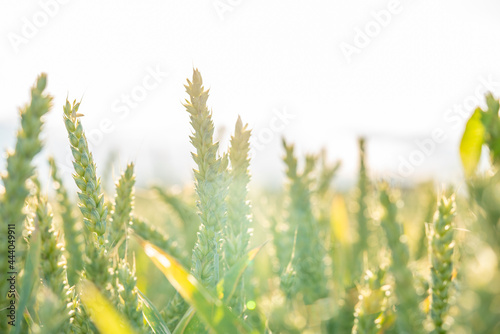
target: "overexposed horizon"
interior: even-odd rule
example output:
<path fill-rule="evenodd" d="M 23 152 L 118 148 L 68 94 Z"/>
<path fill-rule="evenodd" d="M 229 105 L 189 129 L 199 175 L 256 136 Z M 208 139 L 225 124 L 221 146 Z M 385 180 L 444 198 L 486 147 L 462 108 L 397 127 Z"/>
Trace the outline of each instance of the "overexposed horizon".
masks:
<path fill-rule="evenodd" d="M 0 150 L 12 149 L 19 119 L 17 108 L 28 101 L 30 87 L 39 73 L 47 72 L 49 81 L 48 90 L 54 97 L 54 108 L 47 117 L 44 135 L 46 147 L 36 162 L 45 166 L 45 155 L 54 154 L 62 169 L 68 164 L 69 149 L 61 114 L 65 98 L 82 100 L 83 123 L 101 175 L 111 152 L 116 152 L 115 174 L 131 160 L 136 162 L 138 183 L 144 186 L 153 183 L 184 183 L 192 178 L 192 170 L 189 117 L 181 104 L 186 96 L 183 86 L 195 67 L 201 71 L 205 85 L 211 89 L 209 100 L 222 149 L 226 147 L 238 115 L 253 129 L 253 180 L 258 183 L 278 182 L 283 172 L 281 138 L 294 142 L 300 152 L 318 152 L 325 146 L 331 161 L 342 160 L 341 179 L 353 180 L 357 166 L 357 137 L 366 136 L 369 167 L 374 175 L 398 176 L 409 181 L 429 177 L 445 181 L 459 179 L 462 173 L 458 153 L 459 140 L 468 116 L 487 90 L 500 95 L 500 44 L 496 43 L 500 22 L 496 17 L 500 4 L 496 1 L 440 1 L 361 1 L 357 2 L 303 1 L 161 1 L 70 1 L 44 0 L 23 2 L 4 0 L 0 5 Z"/>

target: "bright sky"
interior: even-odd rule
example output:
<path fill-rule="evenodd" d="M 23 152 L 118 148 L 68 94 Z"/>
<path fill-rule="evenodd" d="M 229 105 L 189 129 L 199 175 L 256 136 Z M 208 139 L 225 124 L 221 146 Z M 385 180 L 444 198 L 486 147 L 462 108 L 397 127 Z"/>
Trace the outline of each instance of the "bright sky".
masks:
<path fill-rule="evenodd" d="M 487 89 L 500 94 L 500 2 L 494 0 L 472 1 L 455 0 L 435 1 L 292 1 L 233 0 L 179 1 L 105 1 L 49 0 L 31 1 L 1 0 L 0 8 L 0 149 L 11 148 L 18 123 L 17 107 L 28 101 L 28 90 L 39 72 L 48 72 L 50 93 L 55 96 L 55 107 L 48 117 L 45 130 L 46 154 L 54 154 L 64 169 L 69 150 L 61 115 L 65 98 L 83 100 L 81 109 L 84 125 L 101 173 L 111 152 L 116 149 L 120 168 L 130 159 L 136 162 L 139 183 L 146 184 L 160 179 L 163 184 L 191 180 L 190 129 L 188 116 L 181 104 L 185 97 L 183 85 L 195 66 L 200 69 L 207 87 L 212 88 L 209 104 L 224 148 L 238 115 L 254 129 L 254 180 L 264 182 L 276 180 L 282 173 L 280 137 L 284 136 L 297 144 L 300 152 L 318 151 L 325 145 L 331 160 L 342 159 L 344 179 L 353 178 L 357 163 L 356 137 L 363 134 L 368 140 L 368 158 L 372 171 L 378 175 L 390 173 L 409 178 L 431 175 L 448 179 L 461 174 L 458 153 L 459 137 L 468 115 Z"/>

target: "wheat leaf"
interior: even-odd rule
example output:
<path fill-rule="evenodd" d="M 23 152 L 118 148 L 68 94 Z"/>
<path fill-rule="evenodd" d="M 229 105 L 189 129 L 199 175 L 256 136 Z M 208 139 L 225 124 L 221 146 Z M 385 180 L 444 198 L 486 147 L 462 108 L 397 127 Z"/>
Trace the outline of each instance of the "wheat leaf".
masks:
<path fill-rule="evenodd" d="M 83 281 L 81 287 L 83 292 L 79 295 L 86 308 L 90 314 L 92 320 L 101 333 L 109 333 L 132 334 L 136 333 L 128 322 L 120 315 L 106 298 L 102 295 L 94 284 L 87 280 Z"/>
<path fill-rule="evenodd" d="M 219 300 L 201 284 L 198 280 L 182 267 L 182 265 L 174 258 L 157 247 L 147 241 L 139 240 L 146 253 L 167 278 L 169 281 L 185 300 L 196 310 L 198 314 L 208 327 L 217 333 L 251 333 L 251 331 L 245 323 L 235 315 Z"/>
<path fill-rule="evenodd" d="M 19 302 L 18 307 L 19 313 L 23 314 L 25 309 L 29 306 L 31 298 L 34 294 L 35 287 L 38 280 L 37 270 L 39 270 L 41 247 L 41 238 L 39 229 L 35 220 L 36 229 L 31 236 L 31 242 L 25 262 L 24 273 L 21 283 L 19 294 Z M 16 319 L 15 326 L 13 334 L 19 334 L 23 328 L 21 321 L 22 321 L 23 317 L 19 315 Z"/>
<path fill-rule="evenodd" d="M 239 259 L 224 276 L 219 282 L 217 286 L 217 293 L 219 298 L 225 302 L 229 301 L 235 292 L 236 288 L 238 287 L 238 283 L 243 274 L 245 270 L 250 264 L 259 252 L 267 243 L 267 241 L 259 246 L 247 252 L 247 254 Z"/>
<path fill-rule="evenodd" d="M 147 322 L 152 330 L 154 334 L 169 334 L 171 333 L 167 326 L 163 320 L 159 312 L 151 301 L 139 290 L 137 290 L 140 299 L 143 306 L 142 309 L 145 318 Z"/>

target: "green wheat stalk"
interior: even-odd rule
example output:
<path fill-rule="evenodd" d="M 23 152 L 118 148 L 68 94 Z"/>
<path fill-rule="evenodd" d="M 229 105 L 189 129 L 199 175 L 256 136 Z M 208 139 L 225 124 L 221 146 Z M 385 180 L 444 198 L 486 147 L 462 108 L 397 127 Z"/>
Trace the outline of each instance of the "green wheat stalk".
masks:
<path fill-rule="evenodd" d="M 190 99 L 185 101 L 184 106 L 190 116 L 190 122 L 193 128 L 193 133 L 190 137 L 191 142 L 196 151 L 191 154 L 198 168 L 194 170 L 196 189 L 198 197 L 197 205 L 201 222 L 192 255 L 191 273 L 206 286 L 214 289 L 219 280 L 222 236 L 222 229 L 226 226 L 227 212 L 225 200 L 228 192 L 228 175 L 227 171 L 228 161 L 227 156 L 218 157 L 219 144 L 213 141 L 214 129 L 211 113 L 208 109 L 206 103 L 210 92 L 204 89 L 201 75 L 198 70 L 194 68 L 192 79 L 185 87 Z M 187 305 L 178 294 L 175 294 L 168 307 L 163 313 L 171 327 L 174 328 L 187 309 Z"/>
<path fill-rule="evenodd" d="M 422 324 L 424 320 L 423 314 L 419 307 L 419 299 L 415 289 L 413 275 L 411 271 L 408 267 L 409 259 L 409 251 L 403 231 L 402 233 L 403 226 L 397 222 L 397 207 L 395 203 L 391 198 L 384 184 L 380 194 L 380 201 L 385 211 L 381 221 L 381 224 L 385 232 L 387 238 L 387 242 L 392 254 L 392 263 L 390 270 L 395 280 L 395 294 L 398 300 L 397 311 L 397 324 L 399 333 L 422 333 Z"/>
<path fill-rule="evenodd" d="M 34 168 L 32 165 L 32 161 L 35 156 L 42 148 L 42 143 L 39 138 L 43 124 L 42 117 L 48 112 L 52 105 L 52 97 L 44 93 L 47 82 L 47 78 L 45 74 L 41 74 L 37 79 L 36 83 L 31 89 L 31 100 L 30 104 L 20 108 L 21 126 L 17 133 L 17 138 L 15 150 L 7 153 L 6 167 L 7 169 L 6 173 L 2 174 L 2 178 L 5 189 L 3 197 L 0 202 L 0 216 L 4 230 L 0 234 L 0 245 L 7 245 L 7 229 L 9 225 L 15 225 L 17 239 L 20 238 L 20 229 L 22 227 L 25 216 L 22 210 L 28 195 L 28 190 L 25 183 L 34 173 Z M 7 307 L 6 303 L 7 287 L 7 281 L 3 278 L 0 283 L 1 308 Z M 6 251 L 2 251 L 0 257 L 0 272 L 5 273 L 9 271 Z M 0 323 L 0 332 L 5 332 L 7 329 L 7 322 L 4 318 Z"/>
<path fill-rule="evenodd" d="M 108 233 L 108 239 L 111 243 L 111 247 L 119 247 L 118 252 L 120 258 L 124 258 L 126 246 L 120 247 L 120 240 L 128 235 L 127 231 L 131 221 L 131 217 L 134 204 L 134 195 L 133 190 L 135 182 L 134 169 L 134 164 L 130 163 L 122 174 L 116 185 L 116 190 L 115 201 L 111 215 L 111 221 Z"/>
<path fill-rule="evenodd" d="M 288 197 L 289 197 L 287 210 L 288 214 L 289 233 L 296 233 L 295 249 L 295 253 L 292 259 L 292 266 L 298 281 L 296 285 L 297 292 L 301 292 L 305 303 L 310 304 L 314 302 L 318 299 L 326 297 L 328 293 L 327 289 L 324 259 L 326 255 L 326 251 L 321 242 L 318 223 L 312 212 L 311 203 L 311 186 L 312 180 L 311 175 L 314 170 L 316 159 L 314 156 L 306 156 L 306 162 L 303 172 L 299 175 L 297 171 L 297 160 L 294 154 L 294 145 L 287 145 L 283 139 L 283 143 L 286 153 L 284 160 L 287 167 L 287 175 L 289 182 Z"/>
<path fill-rule="evenodd" d="M 358 271 L 353 274 L 358 275 L 360 271 L 362 271 L 363 253 L 368 251 L 368 239 L 369 233 L 368 226 L 367 201 L 369 180 L 367 174 L 366 165 L 365 142 L 364 138 L 360 138 L 358 141 L 359 149 L 359 167 L 358 182 L 356 190 L 358 209 L 357 207 L 356 217 L 358 225 L 358 231 L 359 239 L 355 246 L 355 262 L 359 264 L 357 270 Z"/>
<path fill-rule="evenodd" d="M 73 287 L 70 293 L 71 299 L 71 308 L 70 315 L 72 316 L 72 320 L 70 324 L 70 334 L 93 334 L 98 332 L 90 319 L 90 317 L 83 305 L 78 295 Z"/>
<path fill-rule="evenodd" d="M 58 297 L 62 304 L 62 308 L 56 311 L 58 315 L 64 314 L 68 319 L 59 330 L 63 331 L 66 330 L 70 320 L 70 309 L 69 286 L 67 278 L 66 265 L 66 260 L 63 253 L 63 245 L 60 241 L 61 237 L 59 233 L 54 226 L 52 213 L 46 199 L 39 195 L 37 197 L 38 201 L 35 212 L 39 225 L 41 239 L 40 270 L 40 277 L 45 286 L 47 287 Z"/>
<path fill-rule="evenodd" d="M 229 157 L 231 165 L 230 177 L 231 181 L 226 202 L 228 215 L 225 233 L 224 248 L 224 262 L 226 270 L 230 268 L 241 258 L 246 254 L 251 234 L 249 228 L 251 221 L 250 215 L 251 211 L 249 203 L 247 200 L 248 189 L 247 189 L 250 178 L 248 169 L 250 164 L 249 153 L 250 146 L 249 142 L 251 131 L 247 129 L 247 125 L 243 125 L 241 118 L 239 116 L 235 128 L 235 132 L 231 139 L 229 153 Z M 234 312 L 238 314 L 242 313 L 244 309 L 244 277 L 242 277 L 239 283 L 236 291 L 230 303 Z"/>
<path fill-rule="evenodd" d="M 323 149 L 320 154 L 321 162 L 321 167 L 318 178 L 317 185 L 314 192 L 320 199 L 324 199 L 330 189 L 331 184 L 341 166 L 340 160 L 334 164 L 330 165 L 327 161 L 326 151 L 327 150 Z"/>
<path fill-rule="evenodd" d="M 438 209 L 431 228 L 428 228 L 428 234 L 430 247 L 431 273 L 431 287 L 432 297 L 430 311 L 430 315 L 435 328 L 434 333 L 445 334 L 447 331 L 444 327 L 445 316 L 449 307 L 448 299 L 452 282 L 453 261 L 452 260 L 454 248 L 453 229 L 453 222 L 456 212 L 455 200 L 454 196 L 447 198 L 443 196 L 438 203 Z"/>
<path fill-rule="evenodd" d="M 0 245 L 7 245 L 7 229 L 9 225 L 15 226 L 16 241 L 21 237 L 20 229 L 22 228 L 25 216 L 22 210 L 28 193 L 25 183 L 34 173 L 34 168 L 32 165 L 32 161 L 35 156 L 42 148 L 42 143 L 39 139 L 43 124 L 42 117 L 49 111 L 52 106 L 52 97 L 44 92 L 47 85 L 47 75 L 41 74 L 37 79 L 35 84 L 31 89 L 31 103 L 19 109 L 21 120 L 21 127 L 17 133 L 16 144 L 15 151 L 7 153 L 7 158 L 6 165 L 7 171 L 1 175 L 5 191 L 2 198 L 0 198 L 0 218 L 2 222 L 3 229 L 0 235 Z M 0 295 L 1 301 L 0 308 L 5 309 L 8 303 L 7 294 L 8 287 L 6 278 L 0 281 Z M 4 273 L 19 270 L 19 268 L 9 268 L 7 258 L 7 252 L 2 251 L 0 257 L 0 272 Z M 0 323 L 0 332 L 7 332 L 7 322 L 5 318 Z"/>
<path fill-rule="evenodd" d="M 142 306 L 139 302 L 138 294 L 136 285 L 137 279 L 135 272 L 135 260 L 132 266 L 125 259 L 121 259 L 118 264 L 117 267 L 116 279 L 118 287 L 118 297 L 115 301 L 118 303 L 118 308 L 129 321 L 139 332 L 145 332 L 144 322 L 142 312 Z"/>
<path fill-rule="evenodd" d="M 96 175 L 96 167 L 86 139 L 85 135 L 79 116 L 78 111 L 80 104 L 74 102 L 71 106 L 68 100 L 64 107 L 64 120 L 67 131 L 71 149 L 74 159 L 73 164 L 75 172 L 73 177 L 78 188 L 79 208 L 83 216 L 84 225 L 89 233 L 88 236 L 85 258 L 85 273 L 87 278 L 93 282 L 103 290 L 107 290 L 107 286 L 110 280 L 108 269 L 108 259 L 106 253 L 106 244 L 105 235 L 108 210 L 104 202 L 104 195 L 101 190 L 100 180 Z"/>
<path fill-rule="evenodd" d="M 81 235 L 82 231 L 81 224 L 75 217 L 73 214 L 72 205 L 67 192 L 59 175 L 55 161 L 52 157 L 48 159 L 51 169 L 51 175 L 53 182 L 53 186 L 56 191 L 56 199 L 59 205 L 59 212 L 62 218 L 66 252 L 68 261 L 67 268 L 68 281 L 70 285 L 75 285 L 78 281 L 83 268 L 83 239 Z"/>
<path fill-rule="evenodd" d="M 192 82 L 188 80 L 188 84 L 184 86 L 190 98 L 184 105 L 190 116 L 191 124 L 194 131 L 190 138 L 196 152 L 191 154 L 199 169 L 194 170 L 198 200 L 197 204 L 201 221 L 200 229 L 198 233 L 198 238 L 193 251 L 191 272 L 205 285 L 214 288 L 219 280 L 219 265 L 221 249 L 221 232 L 226 223 L 226 207 L 225 200 L 228 190 L 228 181 L 227 170 L 228 160 L 226 156 L 218 157 L 217 152 L 220 144 L 213 142 L 214 127 L 211 114 L 207 107 L 208 91 L 204 89 L 201 75 L 198 70 L 194 68 Z"/>

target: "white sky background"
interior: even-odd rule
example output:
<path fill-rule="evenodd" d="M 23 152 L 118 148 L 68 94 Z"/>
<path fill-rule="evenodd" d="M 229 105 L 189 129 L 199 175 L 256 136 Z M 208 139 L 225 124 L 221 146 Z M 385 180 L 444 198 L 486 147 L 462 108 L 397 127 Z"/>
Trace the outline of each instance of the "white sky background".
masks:
<path fill-rule="evenodd" d="M 44 136 L 47 146 L 43 154 L 53 154 L 63 166 L 70 151 L 61 115 L 64 98 L 79 99 L 84 96 L 81 108 L 85 130 L 97 132 L 102 121 L 112 123 L 113 130 L 91 143 L 100 174 L 104 173 L 107 157 L 112 150 L 119 151 L 115 174 L 130 160 L 136 161 L 138 182 L 143 185 L 156 181 L 164 183 L 181 183 L 191 179 L 192 171 L 189 118 L 181 103 L 186 96 L 183 85 L 195 66 L 201 70 L 206 87 L 212 88 L 209 103 L 224 149 L 238 115 L 250 125 L 261 149 L 256 152 L 252 167 L 253 179 L 257 182 L 280 182 L 283 171 L 281 136 L 295 142 L 300 153 L 317 151 L 325 145 L 331 160 L 341 159 L 343 164 L 341 179 L 353 179 L 357 166 L 356 138 L 361 135 L 367 136 L 369 168 L 377 175 L 399 172 L 401 158 L 408 159 L 419 148 L 414 140 L 429 140 L 434 129 L 441 128 L 447 139 L 432 149 L 408 177 L 419 178 L 431 175 L 444 180 L 458 178 L 461 173 L 458 154 L 459 139 L 468 115 L 446 114 L 454 105 L 473 101 L 476 88 L 483 94 L 485 89 L 480 82 L 490 76 L 495 83 L 494 92 L 500 94 L 500 1 L 400 1 L 400 10 L 378 34 L 348 62 L 340 47 L 343 42 L 354 45 L 356 28 L 364 29 L 374 21 L 372 14 L 388 8 L 390 1 L 250 1 L 222 0 L 217 3 L 233 3 L 222 19 L 213 5 L 218 1 L 69 1 L 58 8 L 48 22 L 16 49 L 9 39 L 15 34 L 21 36 L 26 20 L 33 23 L 33 16 L 44 14 L 42 4 L 56 1 L 0 0 L 0 150 L 13 147 L 18 121 L 17 107 L 28 101 L 29 88 L 39 72 L 48 72 L 48 91 L 55 96 L 55 107 L 47 118 Z M 124 117 L 112 107 L 126 94 L 131 94 L 155 67 L 168 74 L 159 86 L 147 92 L 147 96 Z M 261 138 L 268 136 L 275 110 L 291 112 L 295 117 L 282 130 L 272 131 L 272 140 L 263 146 Z M 45 167 L 44 157 L 37 160 Z"/>

